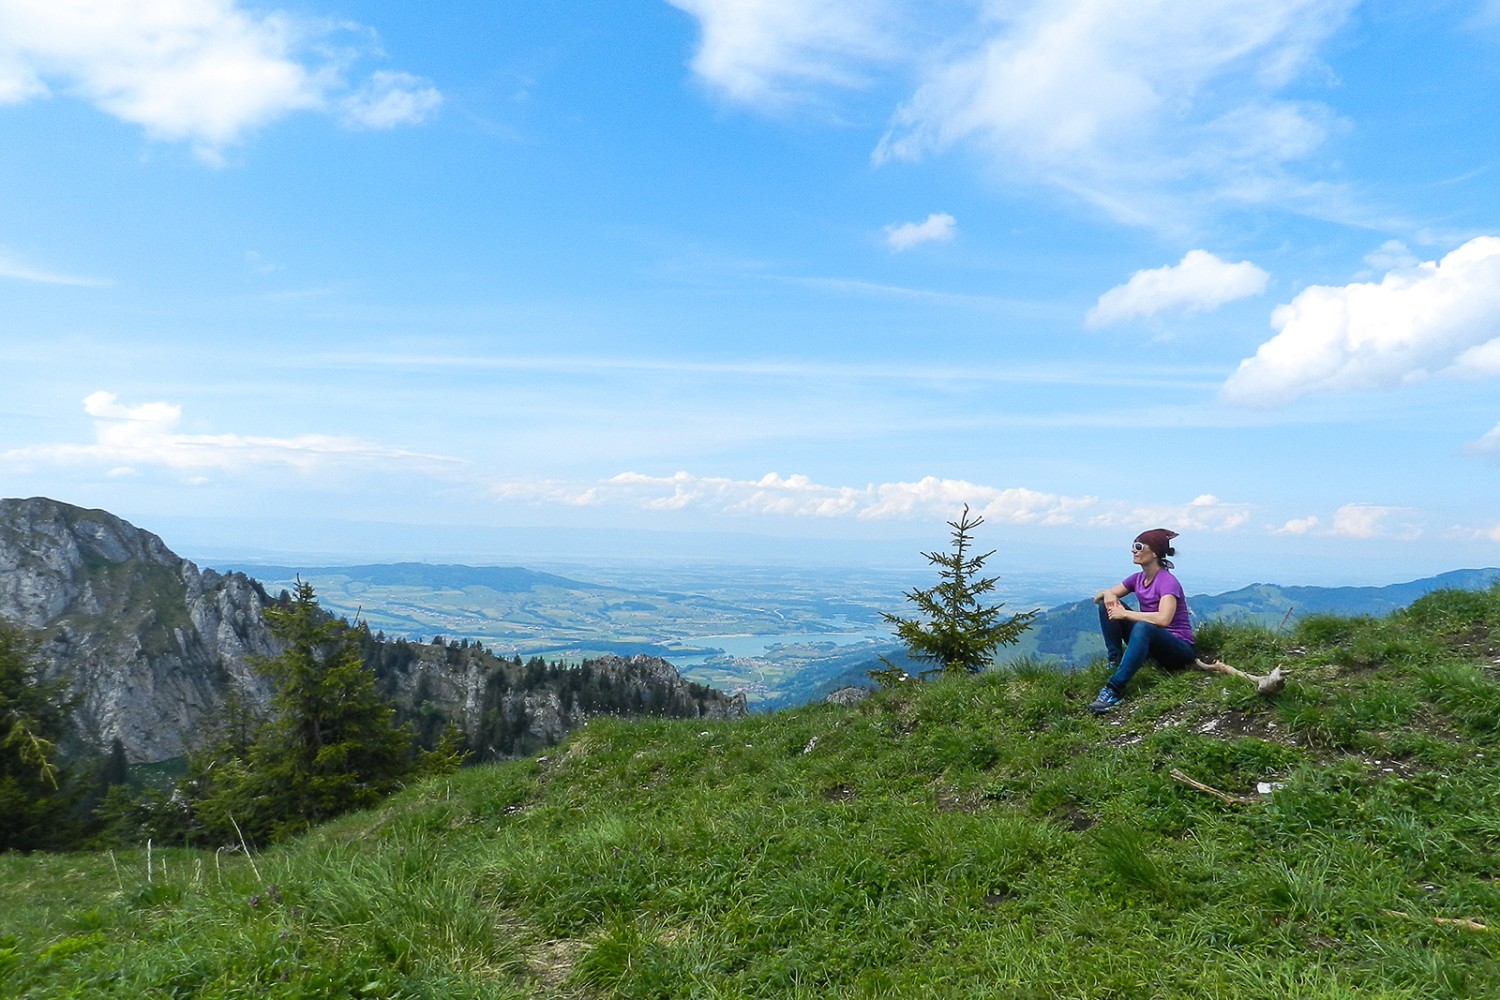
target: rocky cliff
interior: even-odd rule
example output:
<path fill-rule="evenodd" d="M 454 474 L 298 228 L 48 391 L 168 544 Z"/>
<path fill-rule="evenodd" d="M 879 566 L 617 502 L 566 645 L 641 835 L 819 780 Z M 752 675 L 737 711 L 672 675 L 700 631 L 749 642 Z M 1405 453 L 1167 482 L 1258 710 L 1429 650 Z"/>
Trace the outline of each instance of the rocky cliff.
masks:
<path fill-rule="evenodd" d="M 82 698 L 77 718 L 82 736 L 105 747 L 118 737 L 133 763 L 178 757 L 203 718 L 233 694 L 247 705 L 265 707 L 269 691 L 250 663 L 254 657 L 274 655 L 277 649 L 260 613 L 267 596 L 258 583 L 241 574 L 202 570 L 171 552 L 160 538 L 104 511 L 85 509 L 42 498 L 0 500 L 0 617 L 38 632 L 51 675 L 67 675 Z"/>
<path fill-rule="evenodd" d="M 50 676 L 66 676 L 81 699 L 76 721 L 82 741 L 102 750 L 118 737 L 132 762 L 155 762 L 183 755 L 206 720 L 232 698 L 253 711 L 268 710 L 270 690 L 253 663 L 280 651 L 261 614 L 269 598 L 260 583 L 242 574 L 202 570 L 171 552 L 160 538 L 102 510 L 89 510 L 43 498 L 0 500 L 0 618 L 37 632 Z M 610 658 L 569 670 L 503 660 L 474 645 L 382 642 L 364 633 L 365 658 L 404 717 L 430 737 L 451 721 L 463 730 L 482 757 L 527 752 L 556 741 L 592 715 L 667 715 L 675 717 L 732 717 L 745 714 L 745 701 L 683 680 L 669 663 L 654 657 Z"/>

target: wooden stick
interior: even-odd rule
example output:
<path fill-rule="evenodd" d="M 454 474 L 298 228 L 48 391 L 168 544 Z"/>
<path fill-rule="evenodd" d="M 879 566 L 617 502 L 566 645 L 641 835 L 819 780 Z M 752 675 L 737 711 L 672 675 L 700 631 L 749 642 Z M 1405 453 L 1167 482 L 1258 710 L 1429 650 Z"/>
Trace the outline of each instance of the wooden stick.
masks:
<path fill-rule="evenodd" d="M 1240 805 L 1247 805 L 1259 803 L 1260 799 L 1256 797 L 1246 796 L 1237 796 L 1212 787 L 1189 777 L 1176 768 L 1169 772 L 1174 779 L 1192 788 L 1210 795 L 1227 804 Z"/>
<path fill-rule="evenodd" d="M 1476 931 L 1487 931 L 1492 930 L 1489 926 L 1473 919 L 1465 918 L 1435 917 L 1430 918 L 1435 924 L 1446 926 L 1453 926 Z M 1383 909 L 1379 911 L 1384 915 L 1416 920 L 1423 920 L 1424 918 L 1401 911 Z"/>
<path fill-rule="evenodd" d="M 1191 665 L 1196 669 L 1246 679 L 1256 684 L 1257 692 L 1263 695 L 1275 694 L 1285 686 L 1287 676 L 1279 665 L 1268 674 L 1263 676 L 1251 674 L 1217 660 L 1211 663 L 1196 658 Z"/>

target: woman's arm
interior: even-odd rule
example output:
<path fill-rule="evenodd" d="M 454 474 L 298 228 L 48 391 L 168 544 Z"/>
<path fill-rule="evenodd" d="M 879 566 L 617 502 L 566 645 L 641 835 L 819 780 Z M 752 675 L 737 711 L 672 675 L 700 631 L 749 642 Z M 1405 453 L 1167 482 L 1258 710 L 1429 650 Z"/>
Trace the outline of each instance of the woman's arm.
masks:
<path fill-rule="evenodd" d="M 1169 594 L 1161 596 L 1158 608 L 1155 612 L 1145 612 L 1133 611 L 1119 603 L 1109 606 L 1109 618 L 1114 619 L 1144 622 L 1165 628 L 1172 622 L 1177 606 L 1176 595 Z"/>
<path fill-rule="evenodd" d="M 1121 583 L 1109 588 L 1102 589 L 1094 595 L 1093 600 L 1096 604 L 1111 598 L 1117 600 L 1129 593 L 1128 589 Z"/>

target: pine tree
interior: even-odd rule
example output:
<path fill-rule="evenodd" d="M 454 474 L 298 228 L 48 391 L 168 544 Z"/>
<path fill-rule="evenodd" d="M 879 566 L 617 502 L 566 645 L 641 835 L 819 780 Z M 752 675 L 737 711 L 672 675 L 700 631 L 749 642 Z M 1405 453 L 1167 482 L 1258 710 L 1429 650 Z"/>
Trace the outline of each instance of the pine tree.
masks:
<path fill-rule="evenodd" d="M 58 745 L 68 733 L 68 717 L 73 704 L 64 679 L 45 680 L 33 640 L 18 628 L 0 621 L 0 852 L 64 846 L 73 832 L 69 814 L 77 794 L 64 777 L 58 759 Z"/>
<path fill-rule="evenodd" d="M 1002 617 L 1003 602 L 987 606 L 980 599 L 995 588 L 998 578 L 981 576 L 985 562 L 995 550 L 979 555 L 971 555 L 972 532 L 985 522 L 983 517 L 971 517 L 967 503 L 959 519 L 948 523 L 952 530 L 952 552 L 929 552 L 922 555 L 939 568 L 940 583 L 930 588 L 910 590 L 905 596 L 917 608 L 921 618 L 907 618 L 883 612 L 883 618 L 895 626 L 895 633 L 914 659 L 938 664 L 927 673 L 975 673 L 991 665 L 995 648 L 1016 643 L 1035 617 L 1035 611 Z M 887 670 L 871 671 L 870 676 L 885 685 L 904 674 L 887 660 Z"/>
<path fill-rule="evenodd" d="M 450 746 L 429 754 L 419 753 L 409 728 L 394 725 L 394 707 L 378 695 L 374 674 L 364 665 L 360 630 L 321 611 L 311 586 L 301 581 L 287 603 L 265 609 L 268 626 L 286 644 L 283 653 L 257 666 L 273 682 L 272 717 L 243 755 L 227 752 L 198 772 L 209 788 L 196 810 L 212 830 L 222 835 L 237 827 L 245 836 L 279 838 L 354 809 L 369 807 L 416 775 L 455 767 L 458 759 Z"/>

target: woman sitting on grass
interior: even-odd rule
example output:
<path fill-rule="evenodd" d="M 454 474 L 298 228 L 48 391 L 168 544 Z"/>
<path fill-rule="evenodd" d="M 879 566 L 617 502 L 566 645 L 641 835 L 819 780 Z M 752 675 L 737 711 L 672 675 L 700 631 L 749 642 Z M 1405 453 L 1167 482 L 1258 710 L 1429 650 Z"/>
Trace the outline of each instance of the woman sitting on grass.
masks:
<path fill-rule="evenodd" d="M 1119 703 L 1126 685 L 1148 657 L 1172 671 L 1191 665 L 1195 659 L 1194 638 L 1183 588 L 1170 571 L 1173 565 L 1167 558 L 1176 552 L 1169 542 L 1178 534 L 1161 527 L 1140 533 L 1132 544 L 1132 560 L 1140 569 L 1117 585 L 1095 593 L 1108 664 L 1113 673 L 1088 709 L 1096 713 L 1106 713 Z M 1137 595 L 1139 610 L 1133 610 L 1119 601 L 1129 592 Z"/>

